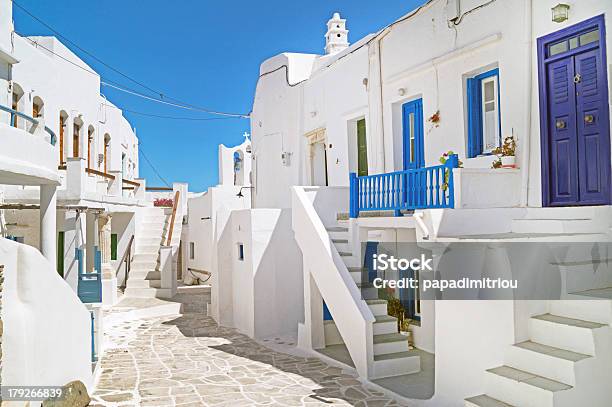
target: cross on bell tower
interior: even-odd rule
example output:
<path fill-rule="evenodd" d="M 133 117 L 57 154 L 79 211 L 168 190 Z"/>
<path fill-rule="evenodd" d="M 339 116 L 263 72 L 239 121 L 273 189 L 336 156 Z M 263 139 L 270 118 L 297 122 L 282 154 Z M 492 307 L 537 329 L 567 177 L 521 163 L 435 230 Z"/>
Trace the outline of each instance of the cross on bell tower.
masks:
<path fill-rule="evenodd" d="M 335 54 L 349 47 L 348 38 L 348 31 L 346 28 L 346 19 L 342 19 L 339 13 L 335 12 L 332 17 L 327 23 L 326 43 L 325 50 L 326 54 Z"/>

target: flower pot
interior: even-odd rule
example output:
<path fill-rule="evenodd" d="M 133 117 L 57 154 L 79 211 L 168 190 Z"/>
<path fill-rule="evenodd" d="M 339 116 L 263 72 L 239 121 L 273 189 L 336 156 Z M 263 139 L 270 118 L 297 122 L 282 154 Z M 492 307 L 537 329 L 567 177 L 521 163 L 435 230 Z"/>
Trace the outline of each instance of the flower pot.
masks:
<path fill-rule="evenodd" d="M 501 162 L 503 167 L 508 167 L 515 166 L 515 156 L 502 156 L 501 158 Z"/>

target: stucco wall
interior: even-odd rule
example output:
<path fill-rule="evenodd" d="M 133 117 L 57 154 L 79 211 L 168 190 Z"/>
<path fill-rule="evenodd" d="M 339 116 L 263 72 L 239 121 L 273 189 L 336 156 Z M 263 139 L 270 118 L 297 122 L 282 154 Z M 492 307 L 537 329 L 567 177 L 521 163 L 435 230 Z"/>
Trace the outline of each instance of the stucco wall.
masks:
<path fill-rule="evenodd" d="M 90 314 L 75 294 L 55 271 L 55 265 L 50 264 L 35 248 L 0 238 L 0 263 L 4 264 L 3 312 L 4 332 L 2 347 L 3 355 L 2 385 L 53 385 L 57 386 L 64 385 L 73 380 L 81 380 L 91 389 L 92 382 L 91 361 L 91 327 Z"/>

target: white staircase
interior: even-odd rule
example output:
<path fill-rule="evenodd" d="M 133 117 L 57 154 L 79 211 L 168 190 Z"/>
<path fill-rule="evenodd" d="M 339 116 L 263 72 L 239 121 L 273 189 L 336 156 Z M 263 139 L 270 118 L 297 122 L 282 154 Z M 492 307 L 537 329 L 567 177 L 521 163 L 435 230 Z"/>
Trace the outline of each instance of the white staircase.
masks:
<path fill-rule="evenodd" d="M 378 290 L 368 283 L 361 284 L 361 260 L 359 242 L 352 242 L 350 231 L 346 224 L 333 223 L 337 214 L 319 214 L 312 203 L 318 199 L 316 194 L 340 194 L 336 191 L 320 188 L 294 187 L 292 211 L 293 215 L 293 227 L 298 244 L 301 248 L 305 264 L 305 273 L 309 273 L 334 319 L 323 323 L 324 346 L 337 345 L 344 343 L 360 376 L 369 380 L 419 372 L 420 368 L 420 357 L 409 350 L 408 337 L 397 333 L 397 320 L 387 315 L 387 301 L 378 299 Z M 338 202 L 343 202 L 342 197 L 337 197 Z M 317 327 L 311 327 L 311 331 L 316 331 Z M 332 197 L 320 198 L 326 201 Z"/>
<path fill-rule="evenodd" d="M 362 296 L 375 319 L 372 330 L 373 356 L 371 378 L 375 379 L 406 374 L 415 373 L 420 370 L 420 357 L 409 351 L 408 337 L 397 332 L 397 318 L 387 315 L 387 301 L 378 298 L 378 289 L 366 282 L 368 278 L 362 278 L 362 273 L 368 272 L 359 267 L 362 262 L 360 257 L 353 255 L 352 245 L 350 241 L 349 229 L 343 225 L 327 228 L 328 234 L 350 273 L 353 281 L 361 291 Z M 325 321 L 326 345 L 343 343 L 341 335 L 338 331 L 333 320 Z"/>
<path fill-rule="evenodd" d="M 131 268 L 126 286 L 125 295 L 129 297 L 145 298 L 158 297 L 161 292 L 161 276 L 159 258 L 159 253 L 161 245 L 166 243 L 170 219 L 170 215 L 166 214 L 164 208 L 147 208 L 143 210 L 141 222 L 137 225 L 135 237 L 135 249 L 131 264 Z"/>
<path fill-rule="evenodd" d="M 565 407 L 578 406 L 603 407 L 612 405 L 612 393 L 609 382 L 609 374 L 612 363 L 612 301 L 603 299 L 579 300 L 571 300 L 549 301 L 549 313 L 533 316 L 529 321 L 529 340 L 513 345 L 506 353 L 504 365 L 486 370 L 485 388 L 487 393 L 464 400 L 466 407 L 495 407 L 511 406 L 540 407 Z"/>

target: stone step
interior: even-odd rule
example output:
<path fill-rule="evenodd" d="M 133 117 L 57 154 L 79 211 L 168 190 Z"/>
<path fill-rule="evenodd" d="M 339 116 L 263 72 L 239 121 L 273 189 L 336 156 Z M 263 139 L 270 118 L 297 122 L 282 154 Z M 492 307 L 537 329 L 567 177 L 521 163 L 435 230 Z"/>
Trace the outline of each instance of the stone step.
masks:
<path fill-rule="evenodd" d="M 155 271 L 145 270 L 137 270 L 131 269 L 129 275 L 128 280 L 133 279 L 161 279 L 161 275 L 160 271 L 154 270 Z"/>
<path fill-rule="evenodd" d="M 135 253 L 138 254 L 156 254 L 159 252 L 160 246 L 159 244 L 143 244 L 137 243 L 135 247 Z"/>
<path fill-rule="evenodd" d="M 132 260 L 133 263 L 157 263 L 158 259 L 158 253 L 137 253 L 133 255 Z"/>
<path fill-rule="evenodd" d="M 158 261 L 156 260 L 150 260 L 146 261 L 133 261 L 131 264 L 131 268 L 130 272 L 138 270 L 148 271 L 152 271 L 157 269 L 159 265 Z"/>
<path fill-rule="evenodd" d="M 349 229 L 345 227 L 340 227 L 336 226 L 338 227 L 330 227 L 326 228 L 327 231 L 330 238 L 331 239 L 337 239 L 348 240 L 349 236 Z"/>
<path fill-rule="evenodd" d="M 465 407 L 515 407 L 511 405 L 498 400 L 484 394 L 466 399 L 465 400 Z"/>
<path fill-rule="evenodd" d="M 373 316 L 387 315 L 388 310 L 387 309 L 387 302 L 386 300 L 376 299 L 368 299 L 370 300 L 366 300 L 366 303 L 372 312 Z"/>
<path fill-rule="evenodd" d="M 155 288 L 126 288 L 124 293 L 126 297 L 146 298 L 150 298 L 157 297 L 158 295 L 159 289 Z"/>
<path fill-rule="evenodd" d="M 140 279 L 129 278 L 126 285 L 127 288 L 161 288 L 161 282 L 160 280 L 156 280 Z"/>
<path fill-rule="evenodd" d="M 590 356 L 546 345 L 531 341 L 526 341 L 513 345 L 507 350 L 505 361 L 508 366 L 524 371 L 528 371 L 541 376 L 573 386 L 576 384 L 576 375 L 575 366 L 576 362 L 589 358 Z"/>
<path fill-rule="evenodd" d="M 373 334 L 376 335 L 388 334 L 393 333 L 397 333 L 397 318 L 392 316 L 386 315 L 382 315 L 378 316 L 375 316 L 375 321 L 373 325 Z"/>
<path fill-rule="evenodd" d="M 338 251 L 339 252 L 349 252 L 351 251 L 351 247 L 349 243 L 348 239 L 332 239 L 332 242 Z"/>
<path fill-rule="evenodd" d="M 564 316 L 570 318 L 596 322 L 603 324 L 612 324 L 612 300 L 604 300 L 584 297 L 579 295 L 570 295 L 569 297 L 574 299 L 549 301 L 549 305 L 550 313 L 555 315 Z"/>
<path fill-rule="evenodd" d="M 593 322 L 559 316 L 551 314 L 544 314 L 529 318 L 529 331 L 531 340 L 538 343 L 583 354 L 588 355 L 595 355 L 595 348 L 594 331 L 605 326 L 605 325 Z"/>
<path fill-rule="evenodd" d="M 409 351 L 408 337 L 398 333 L 387 333 L 389 334 L 375 335 L 373 337 L 373 344 L 374 356 L 382 355 L 385 354 L 402 352 Z"/>
<path fill-rule="evenodd" d="M 160 236 L 146 237 L 140 237 L 140 236 L 135 238 L 135 242 L 137 246 L 140 245 L 155 245 L 159 246 L 161 243 L 162 239 L 161 234 Z"/>
<path fill-rule="evenodd" d="M 420 363 L 420 357 L 415 351 L 401 351 L 403 352 L 390 353 L 374 356 L 373 369 L 373 379 L 377 379 L 401 375 L 417 373 L 421 370 Z"/>
<path fill-rule="evenodd" d="M 519 370 L 505 365 L 486 370 L 485 382 L 486 394 L 493 398 L 518 406 L 531 406 L 554 407 L 556 398 L 555 393 L 563 392 L 573 387 L 529 372 Z"/>

